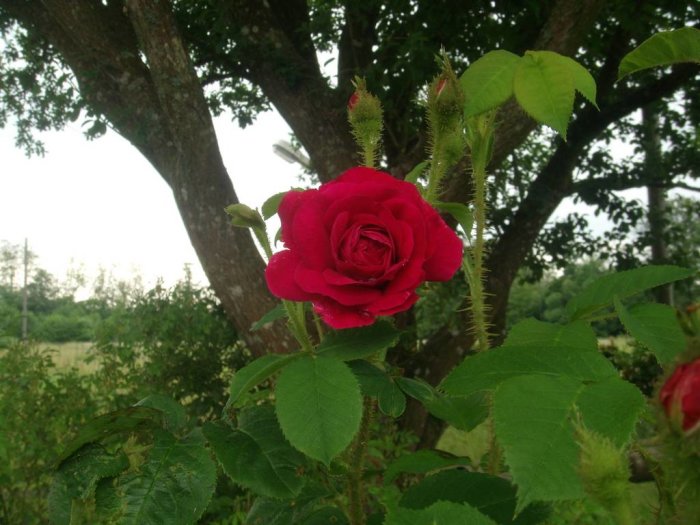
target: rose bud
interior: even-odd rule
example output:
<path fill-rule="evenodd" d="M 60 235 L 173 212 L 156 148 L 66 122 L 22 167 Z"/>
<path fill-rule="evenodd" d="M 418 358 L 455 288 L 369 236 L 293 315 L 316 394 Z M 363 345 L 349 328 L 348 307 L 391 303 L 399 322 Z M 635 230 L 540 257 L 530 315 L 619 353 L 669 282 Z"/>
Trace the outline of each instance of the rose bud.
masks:
<path fill-rule="evenodd" d="M 663 386 L 659 394 L 659 398 L 666 414 L 673 424 L 681 428 L 686 435 L 690 435 L 700 429 L 700 357 L 691 362 L 679 365 Z"/>
<path fill-rule="evenodd" d="M 408 309 L 419 299 L 415 289 L 424 281 L 445 281 L 450 279 L 462 264 L 462 241 L 444 222 L 436 211 L 422 198 L 414 185 L 394 178 L 388 174 L 370 168 L 356 167 L 347 171 L 334 180 L 312 190 L 288 192 L 280 203 L 279 212 L 283 242 L 286 248 L 272 257 L 266 270 L 267 285 L 274 296 L 293 301 L 310 301 L 316 311 L 327 324 L 337 329 L 371 325 L 378 316 L 388 316 Z"/>

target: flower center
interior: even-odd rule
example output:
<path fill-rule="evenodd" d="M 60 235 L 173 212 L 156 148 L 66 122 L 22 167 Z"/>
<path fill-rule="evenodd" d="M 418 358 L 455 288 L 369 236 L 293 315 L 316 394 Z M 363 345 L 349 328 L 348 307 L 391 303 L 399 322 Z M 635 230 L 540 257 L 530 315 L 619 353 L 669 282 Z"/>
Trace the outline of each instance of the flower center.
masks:
<path fill-rule="evenodd" d="M 384 228 L 374 225 L 367 225 L 350 229 L 344 236 L 340 248 L 340 259 L 352 265 L 354 269 L 360 271 L 363 278 L 372 278 L 381 276 L 391 263 L 394 255 L 394 249 L 392 239 Z"/>

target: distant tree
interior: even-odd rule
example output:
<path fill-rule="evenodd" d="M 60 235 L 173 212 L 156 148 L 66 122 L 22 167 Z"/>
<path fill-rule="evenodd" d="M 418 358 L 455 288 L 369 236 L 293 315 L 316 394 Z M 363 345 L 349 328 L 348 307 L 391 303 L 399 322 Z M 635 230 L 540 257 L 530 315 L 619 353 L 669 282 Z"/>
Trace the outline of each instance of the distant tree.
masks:
<path fill-rule="evenodd" d="M 540 235 L 551 214 L 567 196 L 591 203 L 630 224 L 614 190 L 646 185 L 627 158 L 613 163 L 607 144 L 622 133 L 639 133 L 629 117 L 642 107 L 678 96 L 686 126 L 676 126 L 672 115 L 660 131 L 676 145 L 675 159 L 682 164 L 695 158 L 687 130 L 696 128 L 698 119 L 697 67 L 683 65 L 663 73 L 651 72 L 615 84 L 617 66 L 624 53 L 656 31 L 698 23 L 698 3 L 661 0 L 605 2 L 601 0 L 443 1 L 342 2 L 330 0 L 213 1 L 119 0 L 30 1 L 0 0 L 0 30 L 5 40 L 0 68 L 0 125 L 12 118 L 18 126 L 18 144 L 31 152 L 41 151 L 41 145 L 32 139 L 32 129 L 58 128 L 85 113 L 90 136 L 98 136 L 109 125 L 133 144 L 150 161 L 171 188 L 191 240 L 212 285 L 237 328 L 255 354 L 291 349 L 293 344 L 280 322 L 250 335 L 247 328 L 275 305 L 264 284 L 263 264 L 247 231 L 231 229 L 221 209 L 237 200 L 217 144 L 211 116 L 228 110 L 241 125 L 248 125 L 259 112 L 275 106 L 308 153 L 320 181 L 328 181 L 357 162 L 356 149 L 347 127 L 345 107 L 354 74 L 365 76 L 371 89 L 381 98 L 385 112 L 384 163 L 401 179 L 425 155 L 426 137 L 421 127 L 420 91 L 436 73 L 435 56 L 441 47 L 447 49 L 458 70 L 497 46 L 520 54 L 529 49 L 544 49 L 579 57 L 597 79 L 599 111 L 587 104 L 578 104 L 567 141 L 534 134 L 535 123 L 512 103 L 503 109 L 491 164 L 498 194 L 493 207 L 494 236 L 488 261 L 492 319 L 497 330 L 503 327 L 509 289 L 519 269 L 539 246 L 556 261 L 577 255 L 560 247 L 596 248 L 566 241 L 577 236 L 583 223 L 575 218 Z M 453 336 L 448 328 L 438 331 L 421 350 L 402 356 L 400 365 L 435 384 L 472 344 L 469 332 Z M 450 201 L 469 199 L 468 160 L 446 183 L 443 196 Z M 327 79 L 320 65 L 318 51 L 336 51 L 336 77 Z M 678 183 L 678 168 L 664 181 L 669 187 Z"/>

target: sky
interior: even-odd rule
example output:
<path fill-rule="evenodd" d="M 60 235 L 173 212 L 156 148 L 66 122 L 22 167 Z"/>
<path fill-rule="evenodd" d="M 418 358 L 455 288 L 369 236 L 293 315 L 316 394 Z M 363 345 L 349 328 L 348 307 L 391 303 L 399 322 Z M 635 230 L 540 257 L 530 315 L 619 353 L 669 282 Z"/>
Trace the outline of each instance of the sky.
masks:
<path fill-rule="evenodd" d="M 26 237 L 31 250 L 39 256 L 36 264 L 62 279 L 68 268 L 81 266 L 90 280 L 101 266 L 119 279 L 128 279 L 139 273 L 147 286 L 160 277 L 167 283 L 173 283 L 183 275 L 183 266 L 190 263 L 195 280 L 205 284 L 206 279 L 188 238 L 169 188 L 150 164 L 122 137 L 111 131 L 97 140 L 87 142 L 78 123 L 59 131 L 40 134 L 47 148 L 46 156 L 29 158 L 14 146 L 14 129 L 10 126 L 0 130 L 0 239 L 21 245 Z M 260 116 L 254 125 L 243 130 L 224 116 L 215 120 L 215 124 L 222 154 L 240 201 L 257 208 L 269 196 L 294 186 L 301 169 L 273 154 L 272 144 L 289 138 L 290 129 L 276 113 L 268 112 Z"/>

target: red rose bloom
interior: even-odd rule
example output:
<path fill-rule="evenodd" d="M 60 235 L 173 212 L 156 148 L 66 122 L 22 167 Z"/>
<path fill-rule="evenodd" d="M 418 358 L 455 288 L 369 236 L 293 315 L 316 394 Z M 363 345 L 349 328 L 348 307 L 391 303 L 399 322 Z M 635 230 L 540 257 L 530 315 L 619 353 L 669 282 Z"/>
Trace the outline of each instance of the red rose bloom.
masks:
<path fill-rule="evenodd" d="M 371 325 L 377 316 L 389 315 L 409 309 L 417 300 L 416 288 L 425 280 L 438 281 L 449 280 L 460 266 L 462 257 L 462 242 L 411 184 L 374 169 L 358 167 L 347 171 L 335 180 L 317 189 L 287 192 L 278 209 L 282 227 L 282 239 L 287 249 L 277 253 L 272 257 L 266 270 L 266 279 L 271 292 L 278 297 L 295 301 L 312 301 L 315 310 L 327 324 L 336 329 Z"/>
<path fill-rule="evenodd" d="M 684 432 L 688 434 L 700 429 L 700 357 L 692 362 L 678 366 L 674 372 L 661 389 L 659 397 L 667 415 L 671 420 L 679 422 Z"/>

